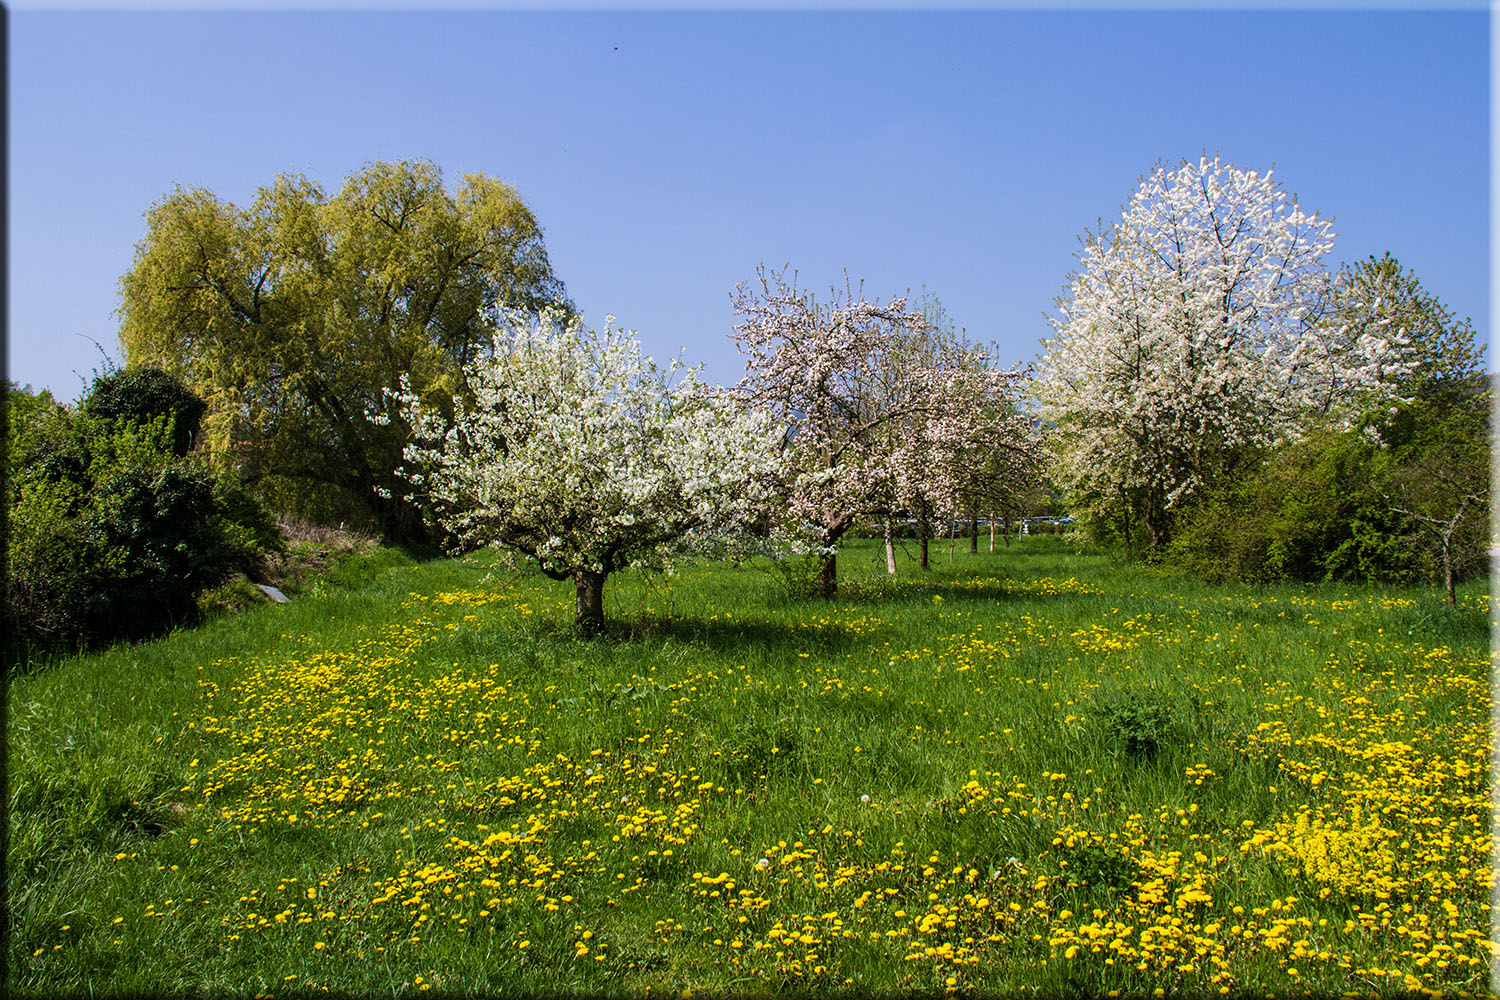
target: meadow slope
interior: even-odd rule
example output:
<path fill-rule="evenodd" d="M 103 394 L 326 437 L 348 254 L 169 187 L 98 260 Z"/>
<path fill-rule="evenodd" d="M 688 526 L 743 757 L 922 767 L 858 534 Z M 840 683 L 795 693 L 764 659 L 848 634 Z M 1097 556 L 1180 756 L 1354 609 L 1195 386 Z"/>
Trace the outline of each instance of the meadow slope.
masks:
<path fill-rule="evenodd" d="M 1488 995 L 1490 866 L 1490 689 L 1488 581 L 1464 586 L 1456 610 L 1425 589 L 1202 586 L 1169 574 L 1115 565 L 1063 538 L 1033 538 L 975 557 L 937 544 L 934 569 L 886 578 L 881 551 L 863 542 L 839 558 L 847 594 L 837 601 L 790 599 L 766 569 L 692 565 L 675 577 L 621 574 L 606 589 L 609 634 L 585 639 L 571 632 L 572 588 L 504 567 L 493 554 L 390 568 L 362 589 L 324 590 L 153 642 L 67 660 L 10 682 L 10 986 L 16 995 L 120 993 L 439 995 L 961 991 L 989 995 L 1397 994 L 1419 989 Z"/>

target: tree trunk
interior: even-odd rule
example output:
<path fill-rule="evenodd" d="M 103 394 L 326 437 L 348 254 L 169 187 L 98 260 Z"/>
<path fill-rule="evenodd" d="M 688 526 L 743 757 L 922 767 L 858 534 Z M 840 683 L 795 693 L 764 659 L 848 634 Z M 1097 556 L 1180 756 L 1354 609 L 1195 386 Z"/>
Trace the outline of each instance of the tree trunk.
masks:
<path fill-rule="evenodd" d="M 1170 525 L 1164 493 L 1154 486 L 1148 493 L 1143 519 L 1149 538 L 1150 547 L 1154 554 L 1167 546 Z"/>
<path fill-rule="evenodd" d="M 970 542 L 969 549 L 970 554 L 978 554 L 978 519 L 977 514 L 971 514 L 970 521 L 970 527 L 969 538 Z"/>
<path fill-rule="evenodd" d="M 1442 549 L 1447 603 L 1450 608 L 1454 607 L 1456 602 L 1455 587 L 1455 580 L 1453 566 L 1451 540 L 1451 528 L 1449 533 L 1444 535 Z"/>
<path fill-rule="evenodd" d="M 918 511 L 917 526 L 919 541 L 919 568 L 926 571 L 929 567 L 929 540 L 930 528 L 924 508 Z"/>
<path fill-rule="evenodd" d="M 574 569 L 573 576 L 576 589 L 576 623 L 581 632 L 591 633 L 599 631 L 603 625 L 603 589 L 606 577 L 605 573 L 586 568 Z"/>
<path fill-rule="evenodd" d="M 994 520 L 993 516 L 989 520 L 989 550 L 992 554 L 994 550 L 995 529 L 994 531 Z"/>
<path fill-rule="evenodd" d="M 888 573 L 892 575 L 896 574 L 896 565 L 894 549 L 893 530 L 890 518 L 887 517 L 884 524 L 884 538 Z"/>
<path fill-rule="evenodd" d="M 1001 536 L 1006 547 L 1009 547 L 1010 541 L 1009 533 L 1010 525 L 1008 516 L 1002 516 L 1001 522 L 1002 526 Z"/>
<path fill-rule="evenodd" d="M 825 558 L 820 571 L 819 580 L 819 592 L 821 597 L 831 600 L 836 597 L 837 587 L 836 553 L 829 555 Z"/>
<path fill-rule="evenodd" d="M 426 545 L 433 541 L 422 513 L 418 507 L 397 497 L 383 498 L 371 494 L 368 499 L 370 509 L 380 523 L 382 533 L 386 541 L 394 545 Z"/>

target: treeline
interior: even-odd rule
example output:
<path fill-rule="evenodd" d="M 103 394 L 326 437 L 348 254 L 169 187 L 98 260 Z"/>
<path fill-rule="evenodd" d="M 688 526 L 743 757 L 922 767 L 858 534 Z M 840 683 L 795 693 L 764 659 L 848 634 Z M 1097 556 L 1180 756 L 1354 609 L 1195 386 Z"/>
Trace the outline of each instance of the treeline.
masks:
<path fill-rule="evenodd" d="M 281 544 L 269 512 L 367 528 L 403 546 L 507 545 L 580 588 L 580 619 L 601 620 L 604 576 L 727 531 L 762 538 L 765 551 L 814 561 L 817 592 L 837 593 L 837 546 L 851 532 L 884 534 L 892 573 L 896 538 L 910 523 L 925 567 L 927 543 L 945 525 L 1068 513 L 1096 540 L 1132 557 L 1175 562 L 1204 577 L 1250 580 L 1439 581 L 1448 588 L 1488 563 L 1490 385 L 1473 332 L 1387 254 L 1328 273 L 1332 228 L 1300 209 L 1270 177 L 1207 158 L 1149 174 L 1117 223 L 1086 238 L 1037 369 L 999 367 L 993 347 L 970 341 L 936 298 L 869 300 L 849 283 L 820 300 L 784 272 L 762 270 L 732 294 L 747 376 L 726 390 L 641 364 L 633 335 L 587 332 L 550 265 L 538 222 L 513 188 L 478 174 L 450 189 L 430 162 L 373 163 L 332 194 L 300 175 L 281 176 L 241 208 L 201 189 L 176 189 L 153 207 L 121 288 L 124 370 L 99 377 L 76 408 L 12 386 L 6 396 L 11 555 L 6 587 L 8 632 L 28 642 L 73 644 L 149 635 L 191 618 L 196 597 Z"/>

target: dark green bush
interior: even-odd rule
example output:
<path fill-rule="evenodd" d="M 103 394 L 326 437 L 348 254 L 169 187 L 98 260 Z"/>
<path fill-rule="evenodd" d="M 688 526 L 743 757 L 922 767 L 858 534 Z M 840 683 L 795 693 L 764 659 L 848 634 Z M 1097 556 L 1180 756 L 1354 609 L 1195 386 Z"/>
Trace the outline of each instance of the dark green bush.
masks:
<path fill-rule="evenodd" d="M 1103 729 L 1107 741 L 1137 762 L 1150 762 L 1170 746 L 1190 743 L 1204 726 L 1203 707 L 1195 695 L 1177 696 L 1168 691 L 1151 686 L 1096 694 L 1092 713 Z"/>
<path fill-rule="evenodd" d="M 178 457 L 186 456 L 197 434 L 207 404 L 179 378 L 157 368 L 139 367 L 112 371 L 96 378 L 82 406 L 84 412 L 94 417 L 145 424 L 164 418 L 171 452 Z"/>
<path fill-rule="evenodd" d="M 102 415 L 91 393 L 75 413 L 44 394 L 11 387 L 6 388 L 9 542 L 4 615 L 11 663 L 28 658 L 33 650 L 63 649 L 152 636 L 197 618 L 199 594 L 222 582 L 236 570 L 254 573 L 264 556 L 283 547 L 279 531 L 261 507 L 235 486 L 215 478 L 195 456 L 177 454 L 181 430 L 194 428 L 202 407 L 178 400 L 172 412 Z M 118 374 L 95 380 L 120 396 Z"/>
<path fill-rule="evenodd" d="M 1208 580 L 1235 579 L 1250 582 L 1348 580 L 1374 582 L 1408 581 L 1419 574 L 1417 555 L 1406 527 L 1377 488 L 1373 446 L 1356 433 L 1323 432 L 1250 461 L 1242 473 L 1200 493 L 1177 512 L 1169 559 Z"/>

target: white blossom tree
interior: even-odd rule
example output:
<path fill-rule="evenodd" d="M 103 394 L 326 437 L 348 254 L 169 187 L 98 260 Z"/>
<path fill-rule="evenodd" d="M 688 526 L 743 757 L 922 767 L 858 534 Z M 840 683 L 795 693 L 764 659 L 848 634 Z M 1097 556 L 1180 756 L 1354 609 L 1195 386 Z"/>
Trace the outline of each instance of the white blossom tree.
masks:
<path fill-rule="evenodd" d="M 1389 331 L 1366 331 L 1352 338 L 1318 323 L 1330 283 L 1323 261 L 1334 245 L 1331 222 L 1306 214 L 1271 176 L 1206 157 L 1171 170 L 1159 166 L 1143 180 L 1119 221 L 1098 234 L 1086 234 L 1077 274 L 1059 303 L 1035 388 L 1042 415 L 1054 425 L 1061 479 L 1078 497 L 1098 503 L 1117 502 L 1140 517 L 1153 549 L 1166 542 L 1169 507 L 1220 472 L 1243 446 L 1272 444 L 1289 436 L 1304 413 L 1337 408 L 1380 384 L 1382 368 L 1395 360 Z"/>
<path fill-rule="evenodd" d="M 632 332 L 614 330 L 611 316 L 603 332 L 585 330 L 580 318 L 565 324 L 561 313 L 546 311 L 534 323 L 515 315 L 495 338 L 493 353 L 469 370 L 473 404 L 458 400 L 452 422 L 407 394 L 402 408 L 416 438 L 406 448 L 411 483 L 437 513 L 440 523 L 466 544 L 495 544 L 534 558 L 548 577 L 575 582 L 579 627 L 591 631 L 603 623 L 603 587 L 609 574 L 630 565 L 668 565 L 691 537 L 736 530 L 760 513 L 762 485 L 776 472 L 782 430 L 767 411 L 746 410 L 736 399 L 701 382 L 697 368 L 663 370 L 645 356 Z"/>

